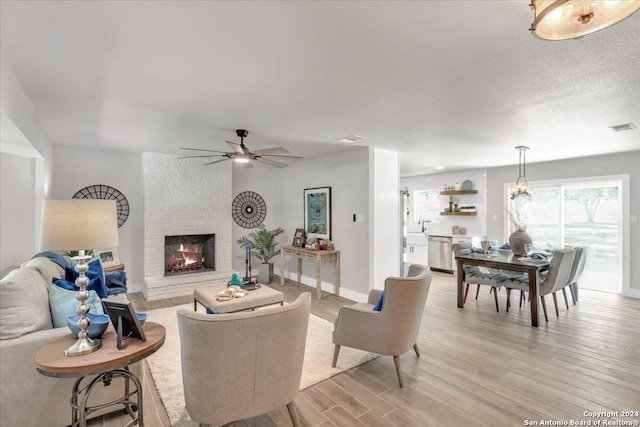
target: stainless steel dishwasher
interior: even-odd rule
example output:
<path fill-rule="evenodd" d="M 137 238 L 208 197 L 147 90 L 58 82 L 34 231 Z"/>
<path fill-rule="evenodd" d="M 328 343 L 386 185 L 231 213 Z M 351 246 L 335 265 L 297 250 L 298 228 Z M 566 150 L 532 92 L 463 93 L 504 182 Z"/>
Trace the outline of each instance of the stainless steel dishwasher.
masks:
<path fill-rule="evenodd" d="M 452 237 L 444 236 L 430 235 L 428 238 L 428 260 L 430 269 L 453 273 L 452 256 Z"/>

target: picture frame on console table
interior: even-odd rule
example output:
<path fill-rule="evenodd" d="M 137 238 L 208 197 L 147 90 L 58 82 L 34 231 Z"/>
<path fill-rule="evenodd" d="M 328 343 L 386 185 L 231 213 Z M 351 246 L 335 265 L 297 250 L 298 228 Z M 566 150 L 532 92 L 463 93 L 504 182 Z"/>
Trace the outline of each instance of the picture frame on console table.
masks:
<path fill-rule="evenodd" d="M 296 247 L 303 247 L 305 242 L 304 241 L 304 229 L 302 228 L 297 228 L 295 231 L 293 240 L 292 245 Z"/>
<path fill-rule="evenodd" d="M 331 187 L 319 187 L 315 188 L 304 189 L 304 229 L 307 238 L 316 238 L 320 240 L 331 240 Z"/>
<path fill-rule="evenodd" d="M 94 256 L 99 258 L 103 267 L 109 267 L 116 266 L 120 264 L 117 248 L 113 247 L 115 248 L 94 249 Z"/>

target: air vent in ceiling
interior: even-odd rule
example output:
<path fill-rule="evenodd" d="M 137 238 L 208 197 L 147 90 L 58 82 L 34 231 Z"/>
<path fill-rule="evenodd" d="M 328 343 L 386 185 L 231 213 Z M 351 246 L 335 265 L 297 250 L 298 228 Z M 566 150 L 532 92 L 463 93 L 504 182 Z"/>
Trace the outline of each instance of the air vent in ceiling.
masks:
<path fill-rule="evenodd" d="M 363 136 L 357 135 L 353 134 L 355 135 L 351 135 L 338 139 L 338 142 L 349 143 L 354 143 L 360 141 L 366 140 L 368 138 Z"/>
<path fill-rule="evenodd" d="M 611 129 L 615 132 L 627 131 L 631 130 L 636 129 L 636 126 L 632 123 L 628 123 L 624 124 L 618 125 L 608 127 Z"/>

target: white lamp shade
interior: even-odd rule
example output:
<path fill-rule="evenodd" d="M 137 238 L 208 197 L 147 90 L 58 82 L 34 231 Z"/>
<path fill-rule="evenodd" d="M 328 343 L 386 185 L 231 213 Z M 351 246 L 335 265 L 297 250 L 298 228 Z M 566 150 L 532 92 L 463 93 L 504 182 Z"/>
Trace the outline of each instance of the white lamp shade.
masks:
<path fill-rule="evenodd" d="M 614 25 L 630 16 L 640 9 L 640 0 L 613 0 L 603 1 L 581 0 L 535 0 L 532 2 L 534 9 L 534 20 L 531 29 L 538 38 L 549 40 L 565 40 L 584 36 Z"/>
<path fill-rule="evenodd" d="M 118 233 L 116 204 L 114 200 L 71 199 L 67 200 L 43 200 L 40 250 L 78 250 L 118 247 Z"/>

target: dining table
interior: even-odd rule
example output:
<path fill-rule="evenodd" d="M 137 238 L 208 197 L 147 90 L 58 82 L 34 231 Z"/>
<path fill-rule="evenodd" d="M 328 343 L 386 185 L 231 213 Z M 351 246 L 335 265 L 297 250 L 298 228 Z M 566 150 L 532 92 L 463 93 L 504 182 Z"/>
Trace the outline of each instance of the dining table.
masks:
<path fill-rule="evenodd" d="M 468 265 L 484 267 L 490 269 L 495 269 L 502 270 L 507 274 L 512 271 L 513 275 L 528 274 L 528 282 L 530 295 L 531 327 L 538 327 L 539 317 L 538 310 L 539 278 L 541 273 L 549 268 L 550 263 L 550 259 L 538 259 L 514 255 L 511 251 L 500 251 L 492 254 L 482 253 L 471 253 L 463 255 L 459 255 L 455 257 L 457 265 L 457 306 L 464 309 L 464 293 L 466 284 L 464 266 Z"/>

